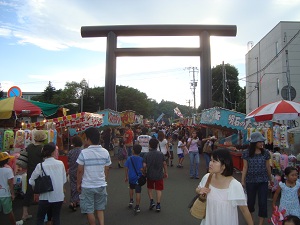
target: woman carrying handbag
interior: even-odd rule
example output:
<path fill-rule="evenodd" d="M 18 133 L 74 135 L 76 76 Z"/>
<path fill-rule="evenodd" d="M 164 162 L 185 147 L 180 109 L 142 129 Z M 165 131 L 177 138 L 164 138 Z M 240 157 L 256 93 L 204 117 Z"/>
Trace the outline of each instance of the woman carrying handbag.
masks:
<path fill-rule="evenodd" d="M 209 170 L 210 174 L 212 174 L 210 183 L 207 188 L 205 185 L 209 176 L 209 173 L 204 176 L 201 181 L 199 185 L 196 189 L 196 193 L 200 195 L 207 195 L 206 205 L 206 209 L 205 218 L 201 221 L 201 225 L 210 225 L 214 224 L 231 225 L 238 225 L 238 213 L 237 208 L 239 207 L 246 221 L 247 225 L 252 225 L 254 224 L 250 213 L 247 206 L 247 202 L 245 194 L 241 183 L 236 180 L 233 176 L 233 164 L 231 156 L 229 150 L 225 149 L 219 149 L 212 152 L 211 160 L 209 166 Z"/>
<path fill-rule="evenodd" d="M 66 173 L 65 168 L 63 162 L 54 158 L 56 146 L 52 143 L 44 145 L 42 152 L 42 156 L 44 157 L 44 161 L 41 168 L 41 163 L 38 164 L 32 174 L 29 180 L 30 185 L 35 186 L 35 181 L 39 176 L 43 176 L 43 172 L 44 173 L 51 177 L 53 187 L 53 191 L 46 192 L 39 195 L 38 209 L 37 214 L 37 225 L 44 225 L 44 220 L 47 213 L 51 211 L 52 215 L 52 219 L 53 225 L 60 225 L 60 215 L 62 204 L 64 200 L 64 185 L 66 182 Z"/>

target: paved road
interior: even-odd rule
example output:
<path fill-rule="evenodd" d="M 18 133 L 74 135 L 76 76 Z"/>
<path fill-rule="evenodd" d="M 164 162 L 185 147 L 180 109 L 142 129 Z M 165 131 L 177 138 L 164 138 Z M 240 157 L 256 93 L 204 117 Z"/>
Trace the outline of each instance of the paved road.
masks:
<path fill-rule="evenodd" d="M 105 221 L 106 225 L 161 225 L 193 225 L 200 224 L 200 220 L 193 218 L 189 213 L 187 206 L 189 202 L 193 197 L 195 193 L 195 190 L 200 180 L 190 179 L 189 176 L 189 163 L 186 158 L 184 162 L 184 168 L 180 169 L 175 167 L 168 167 L 169 178 L 165 180 L 165 189 L 163 193 L 161 204 L 162 209 L 160 213 L 148 210 L 149 204 L 146 188 L 146 186 L 143 187 L 142 193 L 141 210 L 140 214 L 136 215 L 127 207 L 129 199 L 128 194 L 128 186 L 124 181 L 124 169 L 117 168 L 117 164 L 115 159 L 113 159 L 113 167 L 110 169 L 108 183 L 108 202 L 107 209 L 105 212 Z M 75 212 L 71 212 L 68 207 L 68 204 L 64 204 L 61 213 L 61 224 L 64 225 L 74 224 L 79 225 L 86 225 L 88 224 L 85 216 L 81 214 L 79 210 Z M 22 201 L 17 199 L 13 204 L 16 219 L 20 219 L 22 214 Z M 0 214 L 0 225 L 9 225 L 8 218 L 1 213 Z M 201 156 L 200 167 L 200 178 L 205 174 L 204 160 Z M 35 217 L 37 210 L 37 205 L 30 206 L 30 213 Z M 36 223 L 34 218 L 23 223 L 26 225 L 33 225 Z M 240 225 L 244 225 L 245 223 L 243 218 L 239 212 Z M 240 181 L 241 176 L 240 172 L 233 175 Z M 255 217 L 257 223 L 257 215 Z"/>

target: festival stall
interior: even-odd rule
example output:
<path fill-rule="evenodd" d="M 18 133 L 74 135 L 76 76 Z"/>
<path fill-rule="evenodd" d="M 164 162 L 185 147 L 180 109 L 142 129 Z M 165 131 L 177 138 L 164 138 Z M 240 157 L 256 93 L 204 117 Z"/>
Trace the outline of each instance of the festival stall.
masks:
<path fill-rule="evenodd" d="M 103 121 L 101 127 L 117 127 L 121 126 L 121 116 L 119 112 L 108 109 L 105 109 L 96 113 L 100 115 L 103 117 Z"/>
<path fill-rule="evenodd" d="M 90 113 L 86 112 L 81 113 L 73 114 L 61 117 L 46 120 L 39 122 L 27 124 L 23 124 L 22 128 L 31 130 L 35 128 L 38 129 L 46 129 L 52 126 L 57 132 L 57 144 L 59 147 L 59 149 L 68 149 L 70 143 L 69 138 L 75 135 L 79 135 L 86 129 L 90 127 L 95 127 L 99 128 L 103 123 L 103 116 L 99 114 Z M 67 144 L 65 140 L 65 139 L 67 139 Z"/>
<path fill-rule="evenodd" d="M 203 111 L 201 115 L 200 125 L 204 125 L 208 127 L 218 139 L 218 147 L 225 147 L 231 150 L 231 154 L 233 159 L 234 167 L 239 170 L 242 170 L 243 165 L 241 157 L 242 151 L 242 146 L 248 144 L 247 139 L 247 133 L 245 129 L 246 124 L 245 119 L 245 114 L 230 110 L 218 107 L 214 107 Z"/>
<path fill-rule="evenodd" d="M 126 124 L 133 124 L 135 121 L 135 112 L 131 110 L 125 110 L 127 111 L 123 111 L 119 114 L 121 115 L 121 119 L 122 127 L 125 127 Z"/>

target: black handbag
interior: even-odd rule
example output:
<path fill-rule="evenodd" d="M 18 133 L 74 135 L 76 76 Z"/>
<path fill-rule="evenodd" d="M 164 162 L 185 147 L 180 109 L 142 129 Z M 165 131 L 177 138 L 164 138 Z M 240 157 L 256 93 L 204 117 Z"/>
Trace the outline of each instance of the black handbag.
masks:
<path fill-rule="evenodd" d="M 35 194 L 39 194 L 47 192 L 53 191 L 53 187 L 51 177 L 45 173 L 41 162 L 42 175 L 41 175 L 37 178 L 35 180 L 34 192 Z"/>
<path fill-rule="evenodd" d="M 143 186 L 146 182 L 147 180 L 146 178 L 143 174 L 140 176 L 139 177 L 137 171 L 133 162 L 132 157 L 130 157 L 130 159 L 136 174 L 138 177 L 138 179 L 137 183 L 139 186 Z"/>

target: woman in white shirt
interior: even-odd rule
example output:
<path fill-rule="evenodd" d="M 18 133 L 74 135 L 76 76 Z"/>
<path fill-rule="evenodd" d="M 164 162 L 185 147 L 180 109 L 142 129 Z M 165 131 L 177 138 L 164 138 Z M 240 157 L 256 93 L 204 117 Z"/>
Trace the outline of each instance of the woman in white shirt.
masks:
<path fill-rule="evenodd" d="M 187 141 L 187 147 L 189 151 L 190 165 L 190 178 L 193 179 L 199 179 L 199 169 L 200 159 L 199 154 L 198 147 L 201 143 L 197 135 L 196 131 L 193 131 L 191 136 Z"/>
<path fill-rule="evenodd" d="M 48 211 L 51 211 L 52 217 L 52 221 L 54 225 L 60 225 L 60 215 L 62 204 L 64 200 L 64 185 L 66 182 L 66 173 L 65 168 L 63 162 L 54 158 L 56 146 L 52 143 L 44 145 L 42 151 L 42 155 L 44 158 L 44 162 L 37 164 L 37 165 L 31 176 L 29 180 L 29 184 L 33 186 L 34 190 L 35 183 L 35 179 L 42 175 L 41 164 L 45 172 L 45 174 L 51 177 L 53 187 L 53 191 L 42 193 L 39 195 L 39 199 L 37 217 L 37 225 L 44 225 L 45 214 L 46 215 Z"/>
<path fill-rule="evenodd" d="M 209 175 L 209 173 L 204 176 L 201 181 L 199 185 L 196 189 L 196 192 L 201 195 L 207 195 L 206 212 L 205 219 L 201 220 L 201 225 L 221 224 L 224 225 L 238 225 L 238 213 L 237 208 L 239 207 L 245 219 L 247 225 L 254 225 L 251 215 L 247 206 L 247 202 L 245 194 L 241 183 L 236 180 L 233 176 L 233 165 L 232 158 L 228 149 L 219 149 L 212 152 L 211 160 L 209 166 L 209 171 L 212 175 L 211 181 L 208 188 L 205 187 L 205 185 Z"/>
<path fill-rule="evenodd" d="M 159 131 L 158 134 L 158 139 L 159 143 L 158 147 L 158 151 L 160 151 L 164 154 L 166 159 L 167 165 L 169 165 L 169 162 L 170 154 L 168 142 L 163 131 Z"/>

